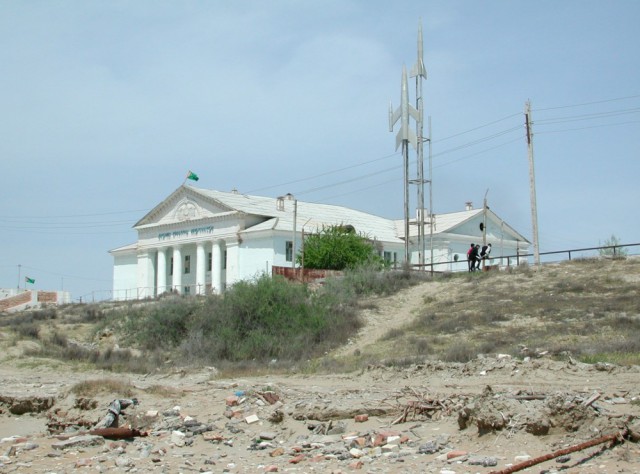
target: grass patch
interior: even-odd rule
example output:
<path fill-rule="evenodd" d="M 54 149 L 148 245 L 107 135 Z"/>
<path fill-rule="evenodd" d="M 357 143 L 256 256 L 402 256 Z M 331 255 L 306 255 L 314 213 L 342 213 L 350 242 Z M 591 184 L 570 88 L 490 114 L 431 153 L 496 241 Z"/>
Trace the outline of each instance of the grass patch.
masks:
<path fill-rule="evenodd" d="M 167 398 L 177 398 L 183 396 L 183 391 L 179 389 L 162 385 L 155 384 L 143 390 L 145 393 L 159 396 Z"/>
<path fill-rule="evenodd" d="M 122 380 L 107 378 L 99 379 L 88 380 L 77 383 L 70 388 L 70 392 L 78 396 L 92 397 L 102 393 L 117 394 L 117 398 L 130 398 L 135 394 L 133 386 L 128 382 L 123 382 Z"/>

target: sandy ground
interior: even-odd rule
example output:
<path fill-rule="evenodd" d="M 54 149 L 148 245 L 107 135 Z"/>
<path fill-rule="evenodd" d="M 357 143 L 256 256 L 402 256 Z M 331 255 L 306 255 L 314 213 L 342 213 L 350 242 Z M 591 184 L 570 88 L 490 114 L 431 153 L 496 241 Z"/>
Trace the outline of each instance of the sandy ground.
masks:
<path fill-rule="evenodd" d="M 207 370 L 143 376 L 94 372 L 76 372 L 64 365 L 19 367 L 19 359 L 11 358 L 0 363 L 0 472 L 66 473 L 71 472 L 335 472 L 407 473 L 424 472 L 445 474 L 498 472 L 525 461 L 629 428 L 635 433 L 640 431 L 640 368 L 581 364 L 572 360 L 554 361 L 543 358 L 518 361 L 493 355 L 464 364 L 433 362 L 402 368 L 376 366 L 351 374 L 265 376 L 222 380 Z M 74 445 L 81 422 L 95 423 L 103 416 L 110 401 L 122 395 L 104 392 L 83 403 L 69 390 L 79 381 L 116 379 L 130 384 L 141 404 L 126 411 L 120 422 L 147 432 L 149 436 L 120 441 L 87 439 Z M 634 441 L 605 443 L 530 467 L 521 472 L 640 473 L 640 446 Z M 387 331 L 408 321 L 425 296 L 438 289 L 432 284 L 411 288 L 387 300 L 385 305 L 366 312 L 367 325 L 351 343 L 336 353 L 344 355 L 370 346 Z M 16 402 L 36 397 L 51 397 L 53 406 L 40 412 L 10 413 Z M 57 421 L 56 430 L 47 431 L 46 422 Z"/>

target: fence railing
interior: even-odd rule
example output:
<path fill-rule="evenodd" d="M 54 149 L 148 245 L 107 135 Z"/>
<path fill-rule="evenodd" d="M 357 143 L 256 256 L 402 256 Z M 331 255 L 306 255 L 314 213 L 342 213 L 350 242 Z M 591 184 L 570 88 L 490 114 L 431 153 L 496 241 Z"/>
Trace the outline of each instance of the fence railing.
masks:
<path fill-rule="evenodd" d="M 632 244 L 625 244 L 571 249 L 555 251 L 540 252 L 541 264 L 550 263 L 554 263 L 566 260 L 572 260 L 578 253 L 583 258 L 602 256 L 603 253 L 614 258 L 626 255 L 636 255 L 640 254 L 640 243 L 634 243 Z M 511 255 L 494 256 L 489 258 L 490 265 L 499 265 L 505 267 L 511 266 L 512 264 L 519 265 L 523 263 L 533 263 L 529 260 L 534 257 L 535 253 L 519 253 Z M 423 265 L 417 264 L 411 266 L 418 269 L 423 268 L 429 272 L 433 266 L 433 271 L 443 271 L 442 266 L 447 266 L 446 270 L 461 271 L 463 265 L 466 265 L 467 259 L 460 259 L 427 263 Z M 545 258 L 543 262 L 543 257 L 554 256 L 561 256 L 566 254 L 566 258 L 554 259 Z M 638 248 L 639 252 L 635 253 L 625 252 L 628 248 Z M 461 267 L 458 269 L 451 269 L 452 266 Z"/>

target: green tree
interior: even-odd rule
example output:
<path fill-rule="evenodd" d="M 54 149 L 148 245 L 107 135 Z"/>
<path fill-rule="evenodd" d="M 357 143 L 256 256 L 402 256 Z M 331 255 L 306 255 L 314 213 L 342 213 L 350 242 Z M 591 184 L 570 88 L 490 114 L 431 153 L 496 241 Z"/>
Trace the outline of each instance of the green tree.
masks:
<path fill-rule="evenodd" d="M 628 249 L 623 247 L 618 247 L 621 243 L 621 242 L 613 233 L 609 239 L 605 240 L 604 245 L 601 241 L 599 246 L 607 247 L 611 248 L 603 248 L 599 249 L 600 256 L 602 257 L 625 258 L 628 253 Z"/>
<path fill-rule="evenodd" d="M 322 228 L 320 232 L 305 237 L 303 250 L 304 256 L 304 262 L 302 262 L 303 255 L 299 253 L 296 258 L 298 263 L 304 263 L 305 268 L 319 269 L 342 270 L 367 263 L 379 263 L 382 267 L 383 261 L 378 255 L 372 242 L 364 236 L 357 234 L 354 228 L 348 225 L 335 225 Z"/>

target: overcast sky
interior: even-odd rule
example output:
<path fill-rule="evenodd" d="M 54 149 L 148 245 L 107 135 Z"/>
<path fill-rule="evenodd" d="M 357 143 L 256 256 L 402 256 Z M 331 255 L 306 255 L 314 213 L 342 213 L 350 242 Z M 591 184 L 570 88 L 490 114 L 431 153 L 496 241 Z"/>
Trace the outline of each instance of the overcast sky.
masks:
<path fill-rule="evenodd" d="M 528 165 L 523 110 L 528 98 L 532 104 L 540 246 L 541 252 L 599 245 L 614 234 L 624 243 L 640 242 L 638 202 L 640 132 L 640 2 L 635 0 L 469 1 L 274 0 L 270 1 L 6 1 L 0 2 L 0 154 L 2 162 L 0 204 L 0 288 L 24 287 L 24 276 L 34 278 L 38 289 L 71 291 L 73 300 L 107 297 L 112 285 L 112 258 L 107 251 L 137 240 L 131 225 L 181 185 L 188 170 L 199 174 L 198 187 L 276 197 L 289 192 L 301 200 L 342 205 L 390 218 L 403 217 L 402 157 L 388 128 L 388 102 L 399 105 L 402 67 L 415 63 L 418 23 L 422 18 L 427 79 L 423 84 L 425 113 L 432 121 L 433 211 L 439 213 L 463 210 L 466 200 L 480 208 L 486 192 L 490 208 L 532 241 Z M 414 82 L 410 81 L 411 101 L 415 100 Z"/>

